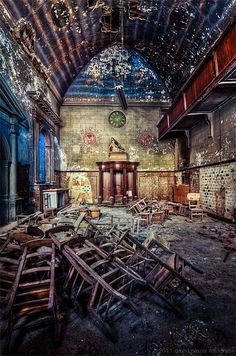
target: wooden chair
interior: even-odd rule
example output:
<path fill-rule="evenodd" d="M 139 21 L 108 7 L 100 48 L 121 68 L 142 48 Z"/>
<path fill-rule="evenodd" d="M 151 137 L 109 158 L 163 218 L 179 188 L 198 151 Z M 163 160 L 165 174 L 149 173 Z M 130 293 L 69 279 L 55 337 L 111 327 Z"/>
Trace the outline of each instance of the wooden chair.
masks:
<path fill-rule="evenodd" d="M 137 214 L 143 211 L 147 206 L 146 198 L 144 198 L 140 200 L 135 202 L 135 203 L 130 206 L 129 211 L 133 213 L 133 214 Z"/>
<path fill-rule="evenodd" d="M 7 321 L 1 336 L 5 336 L 5 350 L 9 350 L 10 341 L 13 331 L 18 329 L 23 330 L 41 326 L 49 323 L 54 326 L 54 331 L 55 341 L 59 343 L 60 337 L 60 328 L 61 326 L 56 298 L 55 283 L 55 245 L 51 239 L 33 239 L 22 244 L 22 254 L 20 260 L 16 260 L 11 258 L 1 257 L 1 262 L 11 262 L 12 266 L 17 267 L 17 272 L 13 268 L 7 274 L 15 278 L 5 301 L 5 306 L 3 310 L 3 319 Z"/>
<path fill-rule="evenodd" d="M 194 216 L 195 216 L 203 218 L 204 212 L 200 204 L 200 193 L 188 193 L 187 197 L 189 206 L 189 214 L 191 220 Z"/>

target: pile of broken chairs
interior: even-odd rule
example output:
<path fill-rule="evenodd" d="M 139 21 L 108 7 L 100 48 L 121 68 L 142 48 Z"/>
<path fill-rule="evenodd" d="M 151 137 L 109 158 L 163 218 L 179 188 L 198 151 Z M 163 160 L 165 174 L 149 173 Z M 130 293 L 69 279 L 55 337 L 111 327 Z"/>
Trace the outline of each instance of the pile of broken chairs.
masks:
<path fill-rule="evenodd" d="M 47 220 L 41 220 L 41 225 L 37 215 L 37 225 L 21 226 L 9 233 L 6 239 L 1 241 L 0 253 L 1 307 L 1 336 L 5 337 L 6 345 L 9 345 L 12 332 L 17 329 L 24 330 L 50 323 L 54 327 L 56 342 L 59 338 L 62 322 L 58 297 L 58 284 L 61 289 L 59 294 L 72 302 L 79 317 L 90 316 L 103 332 L 115 342 L 117 336 L 112 326 L 114 322 L 127 308 L 138 315 L 137 301 L 142 301 L 143 293 L 151 293 L 158 304 L 166 307 L 178 315 L 182 315 L 181 306 L 182 300 L 191 292 L 196 293 L 199 297 L 204 298 L 202 294 L 194 285 L 191 280 L 194 275 L 202 272 L 185 259 L 154 240 L 145 248 L 126 226 L 119 228 L 115 225 L 108 224 L 102 227 L 98 226 L 95 221 L 88 217 L 85 212 L 79 213 L 79 209 L 68 209 L 60 213 L 56 224 L 53 218 L 50 228 Z"/>
<path fill-rule="evenodd" d="M 144 198 L 134 202 L 130 205 L 128 209 L 133 215 L 131 223 L 131 231 L 138 234 L 140 230 L 141 225 L 148 225 L 152 223 L 163 224 L 167 216 L 169 215 L 169 211 L 167 203 L 163 201 L 159 201 L 155 199 L 148 200 L 147 198 Z"/>

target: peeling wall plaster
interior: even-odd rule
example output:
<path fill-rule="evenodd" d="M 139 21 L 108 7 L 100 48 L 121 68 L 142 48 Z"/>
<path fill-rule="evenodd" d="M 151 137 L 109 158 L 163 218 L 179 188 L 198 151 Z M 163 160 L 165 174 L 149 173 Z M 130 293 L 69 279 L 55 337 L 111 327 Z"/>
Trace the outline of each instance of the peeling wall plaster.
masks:
<path fill-rule="evenodd" d="M 66 177 L 67 185 L 67 186 L 70 190 L 70 192 L 73 204 L 77 205 L 85 203 L 88 204 L 92 204 L 93 202 L 93 195 L 91 183 L 89 179 L 86 174 L 87 173 L 67 173 Z"/>
<path fill-rule="evenodd" d="M 29 96 L 27 95 L 27 91 L 39 91 L 43 92 L 46 96 L 47 100 L 55 111 L 59 111 L 58 110 L 55 100 L 44 81 L 34 67 L 30 63 L 20 46 L 9 37 L 4 30 L 0 28 L 0 75 L 4 77 L 7 82 L 27 113 L 31 116 L 31 102 Z"/>
<path fill-rule="evenodd" d="M 186 139 L 184 135 L 180 138 L 177 139 L 176 152 L 177 167 L 180 169 L 190 167 L 206 165 L 223 161 L 236 159 L 236 98 L 233 98 L 213 113 L 213 137 L 209 137 L 209 126 L 203 119 L 190 130 L 190 146 L 188 149 Z"/>
<path fill-rule="evenodd" d="M 83 97 L 92 98 L 107 97 L 113 97 L 117 95 L 116 92 L 115 87 L 122 84 L 124 87 L 124 91 L 127 98 L 140 99 L 144 99 L 147 101 L 151 101 L 154 99 L 158 99 L 162 101 L 168 101 L 170 97 L 167 89 L 160 78 L 151 67 L 144 58 L 135 51 L 127 48 L 122 48 L 119 44 L 106 49 L 92 59 L 86 67 L 81 71 L 67 91 L 65 97 L 65 103 L 68 96 L 78 98 Z"/>
<path fill-rule="evenodd" d="M 208 136 L 209 129 L 206 123 L 203 122 L 193 128 L 191 132 L 191 136 L 190 161 L 190 166 L 199 166 L 207 164 L 212 163 L 218 162 L 230 159 L 236 159 L 236 100 L 235 98 L 218 110 L 214 112 L 213 129 L 214 136 L 210 139 Z"/>
<path fill-rule="evenodd" d="M 233 18 L 236 10 L 236 0 L 155 0 L 151 1 L 141 0 L 123 1 L 124 7 L 124 43 L 141 53 L 158 73 L 170 91 L 174 96 L 205 55 L 209 49 Z M 101 23 L 101 19 L 108 9 L 112 14 L 112 8 L 117 12 L 121 1 L 76 1 L 66 0 L 34 2 L 27 0 L 3 0 L 15 21 L 25 18 L 34 26 L 37 40 L 36 48 L 41 61 L 51 71 L 51 78 L 58 90 L 63 95 L 84 66 L 98 53 L 106 48 L 120 41 L 121 33 L 119 26 L 119 21 L 114 22 L 111 17 L 107 16 L 105 27 Z M 115 26 L 115 31 L 111 28 Z"/>

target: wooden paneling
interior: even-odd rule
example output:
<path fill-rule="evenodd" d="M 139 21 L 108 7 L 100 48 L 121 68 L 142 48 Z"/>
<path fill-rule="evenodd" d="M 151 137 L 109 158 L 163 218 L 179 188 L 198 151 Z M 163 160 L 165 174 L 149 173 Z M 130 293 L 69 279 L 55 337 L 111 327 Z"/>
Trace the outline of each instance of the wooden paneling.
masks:
<path fill-rule="evenodd" d="M 131 201 L 133 199 L 137 199 L 136 178 L 136 169 L 140 162 L 118 161 L 109 161 L 105 162 L 96 162 L 99 167 L 99 176 L 101 177 L 99 180 L 101 185 L 99 188 L 100 193 L 98 203 L 107 202 L 109 201 L 112 205 L 115 203 L 121 203 L 126 204 L 128 197 Z M 131 178 L 133 180 L 131 183 Z"/>
<path fill-rule="evenodd" d="M 162 135 L 168 128 L 168 122 L 167 115 L 165 115 L 158 124 L 157 126 L 158 128 L 158 137 Z"/>
<path fill-rule="evenodd" d="M 213 59 L 211 58 L 209 58 L 204 64 L 201 68 L 202 69 L 198 72 L 193 84 L 195 88 L 196 98 L 199 97 L 202 92 L 211 84 L 215 77 Z"/>
<path fill-rule="evenodd" d="M 146 173 L 143 174 L 138 174 L 138 189 L 139 197 L 142 198 L 146 197 L 150 199 L 153 198 L 157 198 L 158 196 L 159 191 L 158 187 L 159 188 L 158 184 L 159 184 L 158 180 L 158 176 L 155 176 L 151 174 Z"/>
<path fill-rule="evenodd" d="M 189 107 L 194 101 L 196 96 L 194 84 L 193 86 L 192 83 L 186 88 L 185 94 L 186 102 L 187 107 Z"/>
<path fill-rule="evenodd" d="M 158 195 L 159 199 L 168 200 L 169 200 L 170 194 L 171 193 L 169 177 L 168 176 L 166 177 L 159 176 L 159 190 Z"/>
<path fill-rule="evenodd" d="M 103 172 L 103 201 L 109 201 L 110 195 L 110 173 L 108 172 Z"/>
<path fill-rule="evenodd" d="M 138 175 L 138 193 L 140 198 L 142 198 L 146 197 L 151 199 L 168 200 L 172 200 L 172 194 L 174 183 L 174 173 L 172 172 L 139 172 Z"/>
<path fill-rule="evenodd" d="M 184 100 L 182 96 L 181 96 L 177 102 L 174 105 L 171 109 L 170 113 L 169 114 L 169 118 L 170 124 L 171 124 L 180 117 L 180 116 L 185 110 L 184 104 Z"/>
<path fill-rule="evenodd" d="M 177 186 L 176 187 L 175 185 L 173 190 L 174 196 L 173 198 L 174 202 L 184 204 L 188 204 L 187 195 L 188 194 L 190 190 L 189 185 L 182 184 Z"/>
<path fill-rule="evenodd" d="M 180 117 L 180 120 L 184 118 L 187 113 L 199 104 L 199 101 L 202 101 L 216 89 L 222 79 L 227 76 L 227 72 L 233 68 L 233 64 L 236 57 L 236 24 L 235 20 L 226 34 L 220 39 L 218 44 L 213 48 L 212 48 L 207 57 L 185 87 L 178 96 L 178 100 L 172 106 L 169 110 L 169 124 L 174 128 L 174 124 Z M 161 119 L 158 125 L 159 131 L 158 138 L 163 138 L 164 134 L 170 131 L 166 126 L 167 115 Z M 230 96 L 233 95 L 230 91 Z M 222 101 L 218 104 L 220 105 Z"/>
<path fill-rule="evenodd" d="M 236 58 L 236 22 L 234 22 L 234 23 L 228 34 L 225 37 L 223 41 L 221 41 L 216 50 L 216 55 L 219 73 L 220 73 L 228 66 L 231 61 Z"/>
<path fill-rule="evenodd" d="M 190 170 L 190 191 L 193 192 L 198 193 L 200 190 L 200 176 L 199 178 L 200 173 L 200 169 L 194 169 Z"/>
<path fill-rule="evenodd" d="M 212 82 L 215 78 L 214 67 L 213 59 L 209 58 L 200 69 L 195 76 L 193 80 L 189 86 L 187 88 L 185 93 L 186 97 L 186 101 L 187 107 L 191 105 L 202 93 Z"/>

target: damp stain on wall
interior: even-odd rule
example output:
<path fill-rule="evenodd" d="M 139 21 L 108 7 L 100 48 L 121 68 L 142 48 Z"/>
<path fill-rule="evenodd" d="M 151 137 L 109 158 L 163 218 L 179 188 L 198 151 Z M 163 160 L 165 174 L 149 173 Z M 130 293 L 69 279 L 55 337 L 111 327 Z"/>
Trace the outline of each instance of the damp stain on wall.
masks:
<path fill-rule="evenodd" d="M 110 143 L 111 137 L 114 137 L 122 146 L 128 154 L 130 161 L 140 162 L 139 170 L 158 171 L 175 170 L 174 147 L 174 141 L 168 141 L 158 142 L 156 136 L 156 125 L 159 115 L 159 108 L 150 108 L 134 107 L 130 108 L 125 112 L 126 118 L 126 124 L 120 128 L 111 126 L 109 122 L 109 117 L 114 108 L 108 106 L 100 107 L 62 106 L 61 111 L 61 116 L 64 122 L 61 132 L 61 148 L 65 155 L 67 162 L 67 166 L 66 170 L 77 170 L 81 171 L 98 170 L 97 162 L 105 161 L 109 160 L 108 149 Z M 94 133 L 96 137 L 94 144 L 85 144 L 82 133 Z M 93 135 L 89 134 L 89 142 L 94 140 Z M 145 129 L 143 124 L 145 119 Z"/>
<path fill-rule="evenodd" d="M 70 194 L 72 199 L 72 203 L 75 205 L 86 204 L 92 204 L 93 202 L 93 197 L 91 183 L 89 179 L 86 175 L 85 173 L 69 173 L 69 171 L 66 175 L 67 186 L 70 190 Z"/>

